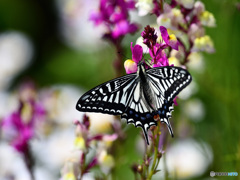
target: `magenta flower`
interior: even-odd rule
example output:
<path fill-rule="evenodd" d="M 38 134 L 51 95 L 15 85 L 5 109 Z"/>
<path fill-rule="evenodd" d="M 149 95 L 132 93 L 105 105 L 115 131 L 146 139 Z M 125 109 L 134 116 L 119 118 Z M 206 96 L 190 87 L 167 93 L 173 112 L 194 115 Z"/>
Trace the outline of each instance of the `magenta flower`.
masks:
<path fill-rule="evenodd" d="M 149 53 L 152 59 L 153 68 L 154 67 L 169 66 L 169 64 L 165 51 L 163 50 L 169 46 L 169 45 L 165 43 L 160 42 L 160 43 L 157 42 L 157 38 L 158 38 L 157 34 L 155 33 L 155 29 L 151 27 L 149 25 L 145 27 L 143 33 L 142 31 L 141 35 L 143 38 L 143 43 L 147 45 L 149 49 Z"/>
<path fill-rule="evenodd" d="M 0 125 L 0 126 L 2 130 L 4 138 L 5 137 L 9 140 L 11 145 L 19 152 L 24 154 L 28 149 L 28 144 L 30 140 L 34 137 L 35 133 L 36 126 L 39 120 L 43 120 L 42 119 L 46 113 L 44 107 L 34 99 L 34 92 L 32 95 L 30 92 L 32 87 L 28 86 L 22 88 L 20 91 L 20 97 L 19 108 L 11 114 L 3 119 L 3 120 Z"/>
<path fill-rule="evenodd" d="M 24 122 L 22 120 L 20 112 L 14 112 L 9 116 L 4 119 L 1 125 L 2 127 L 3 133 L 4 133 L 11 136 L 7 138 L 10 138 L 11 144 L 18 152 L 23 152 L 27 150 L 28 146 L 28 141 L 33 137 L 34 133 L 33 129 L 30 124 L 24 124 Z M 9 134 L 7 133 L 11 132 L 11 134 Z"/>
<path fill-rule="evenodd" d="M 127 20 L 122 20 L 117 23 L 115 25 L 112 30 L 112 34 L 111 36 L 115 39 L 116 39 L 129 33 L 133 33 L 137 31 L 138 27 L 134 24 L 129 23 Z"/>
<path fill-rule="evenodd" d="M 150 56 L 155 60 L 151 62 L 155 62 L 153 65 L 153 67 L 156 67 L 169 66 L 168 58 L 167 58 L 166 54 L 162 49 L 158 48 L 155 49 L 157 49 L 155 55 L 151 53 L 150 52 Z"/>
<path fill-rule="evenodd" d="M 150 50 L 156 43 L 157 39 L 157 34 L 155 33 L 155 29 L 150 27 L 148 24 L 144 29 L 144 30 L 141 34 L 141 35 L 143 38 L 143 43 L 147 45 Z"/>
<path fill-rule="evenodd" d="M 143 48 L 139 45 L 138 44 L 133 47 L 132 46 L 133 43 L 131 41 L 131 46 L 132 56 L 132 60 L 137 63 L 139 63 L 142 59 L 143 52 Z"/>
<path fill-rule="evenodd" d="M 175 35 L 173 34 L 169 35 L 166 28 L 164 26 L 160 26 L 160 29 L 161 35 L 165 43 L 169 46 L 176 50 L 178 50 L 179 43 Z"/>
<path fill-rule="evenodd" d="M 138 64 L 142 59 L 143 52 L 143 48 L 139 45 L 135 45 L 133 48 L 132 45 L 134 43 L 131 43 L 132 59 L 129 59 L 125 61 L 124 66 L 127 74 L 134 73 L 138 70 L 137 69 Z"/>
<path fill-rule="evenodd" d="M 96 25 L 104 24 L 105 27 L 106 25 L 107 31 L 103 36 L 109 38 L 113 41 L 129 33 L 133 33 L 137 31 L 138 27 L 136 24 L 132 23 L 129 22 L 128 18 L 129 14 L 129 10 L 135 9 L 135 2 L 132 0 L 128 1 L 120 0 L 111 1 L 113 0 L 101 0 L 100 3 L 99 11 L 91 13 L 90 18 L 94 23 Z"/>

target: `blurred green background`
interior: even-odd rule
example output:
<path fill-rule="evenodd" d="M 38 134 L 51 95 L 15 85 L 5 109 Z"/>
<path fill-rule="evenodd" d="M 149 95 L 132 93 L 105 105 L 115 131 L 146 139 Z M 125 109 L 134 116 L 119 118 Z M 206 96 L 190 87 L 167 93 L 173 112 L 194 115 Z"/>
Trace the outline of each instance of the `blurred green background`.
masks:
<path fill-rule="evenodd" d="M 199 89 L 195 96 L 203 101 L 205 109 L 205 113 L 204 120 L 199 122 L 191 122 L 195 130 L 194 138 L 203 140 L 211 146 L 214 156 L 214 160 L 206 173 L 199 178 L 208 177 L 211 170 L 219 172 L 236 172 L 240 173 L 240 60 L 239 56 L 240 50 L 240 8 L 239 1 L 229 0 L 204 0 L 205 6 L 207 10 L 213 13 L 216 19 L 217 27 L 206 29 L 206 34 L 210 35 L 214 42 L 216 51 L 214 54 L 204 54 L 205 70 L 203 74 L 193 74 Z M 10 31 L 17 31 L 26 35 L 31 42 L 34 50 L 34 54 L 30 65 L 14 79 L 9 88 L 9 90 L 14 88 L 20 83 L 29 78 L 35 81 L 39 87 L 45 87 L 54 84 L 73 84 L 86 90 L 116 76 L 113 67 L 113 60 L 116 57 L 114 47 L 106 43 L 105 47 L 98 50 L 91 51 L 91 47 L 81 48 L 73 48 L 66 43 L 61 32 L 61 15 L 56 5 L 56 1 L 42 0 L 0 0 L 0 33 L 4 33 Z M 128 140 L 124 147 L 119 153 L 129 153 L 129 158 L 135 159 L 134 148 L 131 150 L 131 140 Z M 125 51 L 127 57 L 131 57 L 129 48 L 130 40 L 134 41 L 133 37 L 123 39 L 127 45 Z M 132 177 L 129 167 L 123 167 L 124 171 Z M 140 132 L 134 128 L 130 128 L 132 132 L 127 132 L 132 134 Z M 95 31 L 99 30 L 95 27 Z M 119 172 L 123 171 L 120 168 Z"/>

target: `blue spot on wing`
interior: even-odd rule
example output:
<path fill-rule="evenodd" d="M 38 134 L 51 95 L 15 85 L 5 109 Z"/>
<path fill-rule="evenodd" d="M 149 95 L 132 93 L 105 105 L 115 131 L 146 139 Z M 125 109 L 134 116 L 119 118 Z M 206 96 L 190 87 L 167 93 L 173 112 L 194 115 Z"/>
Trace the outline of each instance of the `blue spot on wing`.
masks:
<path fill-rule="evenodd" d="M 173 133 L 171 125 L 169 121 L 169 119 L 171 116 L 171 112 L 173 108 L 170 108 L 173 106 L 173 102 L 169 102 L 166 100 L 165 100 L 161 108 L 160 108 L 155 111 L 146 113 L 142 113 L 138 112 L 134 109 L 128 108 L 120 117 L 127 120 L 127 123 L 134 123 L 135 126 L 141 127 L 144 133 L 147 142 L 149 145 L 149 142 L 147 132 L 149 128 L 153 125 L 157 125 L 157 123 L 154 119 L 154 115 L 158 114 L 160 117 L 160 121 L 166 123 L 170 133 L 173 137 Z"/>

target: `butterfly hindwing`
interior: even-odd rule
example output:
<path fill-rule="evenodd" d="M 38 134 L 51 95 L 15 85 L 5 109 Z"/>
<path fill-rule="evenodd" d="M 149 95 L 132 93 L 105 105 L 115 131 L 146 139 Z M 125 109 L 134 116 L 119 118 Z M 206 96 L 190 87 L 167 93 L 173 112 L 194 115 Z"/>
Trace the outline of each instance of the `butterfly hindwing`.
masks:
<path fill-rule="evenodd" d="M 160 121 L 166 123 L 167 126 L 172 137 L 174 136 L 173 133 L 171 125 L 169 121 L 169 119 L 172 115 L 172 111 L 174 110 L 173 106 L 174 106 L 173 100 L 181 90 L 187 86 L 191 81 L 191 75 L 185 70 L 181 68 L 175 67 L 161 67 L 157 68 L 153 68 L 146 71 L 147 76 L 148 78 L 149 86 L 151 87 L 153 94 L 154 100 L 156 105 L 157 113 L 160 117 Z"/>

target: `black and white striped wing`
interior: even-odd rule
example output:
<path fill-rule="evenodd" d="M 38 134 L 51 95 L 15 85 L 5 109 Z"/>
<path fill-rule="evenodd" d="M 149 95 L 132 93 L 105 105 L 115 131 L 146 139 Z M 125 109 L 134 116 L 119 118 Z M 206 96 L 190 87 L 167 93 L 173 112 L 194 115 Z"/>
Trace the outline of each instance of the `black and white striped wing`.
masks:
<path fill-rule="evenodd" d="M 157 87 L 157 89 L 155 89 L 153 88 L 158 97 L 161 98 L 158 92 L 160 92 L 168 102 L 173 101 L 173 100 L 180 91 L 186 87 L 190 83 L 192 79 L 191 76 L 188 71 L 178 67 L 173 67 L 167 66 L 169 67 L 163 67 L 148 69 L 146 72 L 152 83 L 153 81 L 154 85 L 153 87 Z"/>
<path fill-rule="evenodd" d="M 97 112 L 116 115 L 120 115 L 121 114 L 125 111 L 126 107 L 130 100 L 134 90 L 137 84 L 138 79 L 136 74 L 130 74 L 112 80 L 102 84 L 92 89 L 81 96 L 77 103 L 76 108 L 77 110 L 85 112 Z"/>
<path fill-rule="evenodd" d="M 116 115 L 121 115 L 121 118 L 126 120 L 129 123 L 133 123 L 137 127 L 142 127 L 147 143 L 149 144 L 147 132 L 150 127 L 158 123 L 153 118 L 159 116 L 161 121 L 166 123 L 171 134 L 173 137 L 173 132 L 170 124 L 169 119 L 173 110 L 173 100 L 179 92 L 191 82 L 191 76 L 187 71 L 181 68 L 173 67 L 162 67 L 158 68 L 147 69 L 145 75 L 147 80 L 147 84 L 142 83 L 140 76 L 134 73 L 111 80 L 94 88 L 83 95 L 78 101 L 76 106 L 77 110 L 87 112 L 98 112 Z M 152 98 L 153 105 L 147 97 L 149 94 Z"/>
<path fill-rule="evenodd" d="M 173 100 L 179 93 L 182 89 L 183 89 L 190 83 L 192 79 L 190 74 L 185 70 L 181 68 L 177 67 L 161 67 L 159 68 L 153 68 L 146 71 L 148 78 L 149 85 L 152 90 L 153 96 L 155 99 L 154 98 L 154 102 L 156 102 L 156 107 L 157 111 L 156 112 L 160 117 L 161 122 L 163 122 L 167 124 L 170 133 L 173 137 L 173 133 L 171 125 L 169 121 L 169 119 L 172 115 L 171 116 L 173 109 L 174 111 L 173 104 L 174 106 Z"/>
<path fill-rule="evenodd" d="M 191 75 L 185 70 L 181 68 L 173 67 L 161 67 L 159 68 L 153 68 L 146 71 L 147 80 L 148 84 L 147 83 L 148 88 L 146 93 L 151 94 L 153 105 L 149 105 L 149 103 L 144 92 L 143 87 L 141 87 L 141 83 L 137 84 L 134 90 L 133 96 L 129 99 L 130 103 L 125 111 L 120 118 L 127 120 L 127 123 L 132 123 L 136 126 L 142 128 L 147 142 L 149 144 L 147 133 L 148 129 L 152 126 L 157 124 L 154 117 L 160 117 L 160 121 L 166 123 L 170 133 L 173 138 L 173 131 L 169 119 L 173 110 L 173 100 L 179 92 L 191 82 Z"/>

